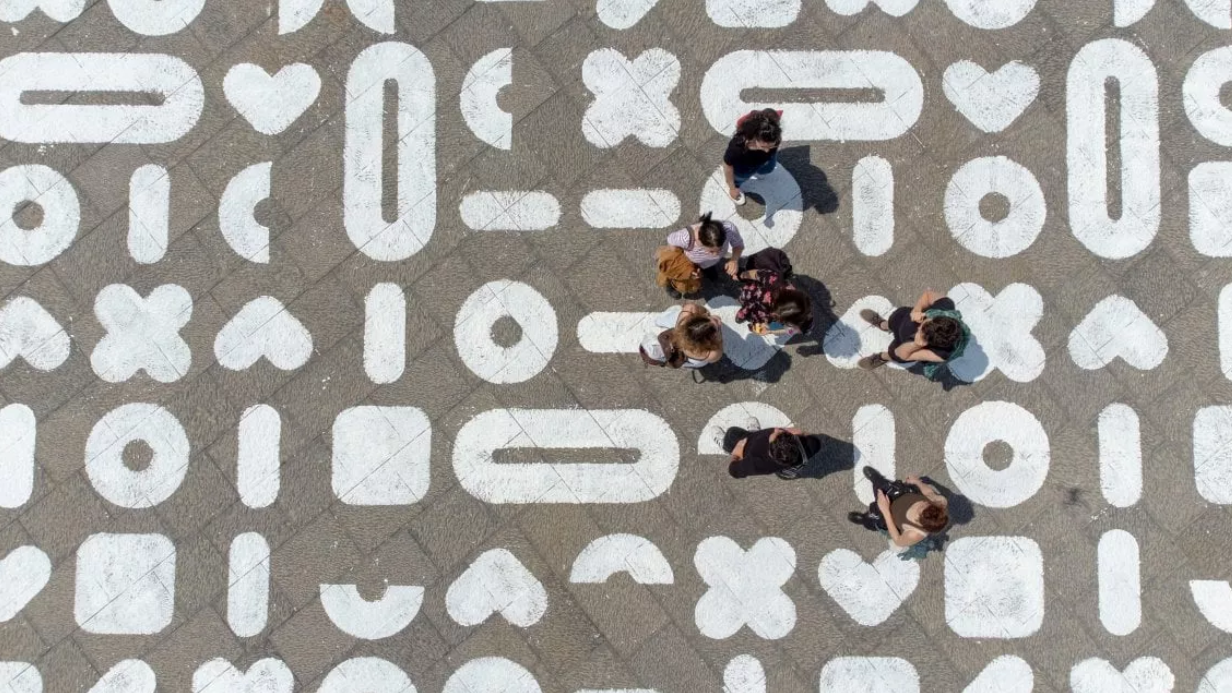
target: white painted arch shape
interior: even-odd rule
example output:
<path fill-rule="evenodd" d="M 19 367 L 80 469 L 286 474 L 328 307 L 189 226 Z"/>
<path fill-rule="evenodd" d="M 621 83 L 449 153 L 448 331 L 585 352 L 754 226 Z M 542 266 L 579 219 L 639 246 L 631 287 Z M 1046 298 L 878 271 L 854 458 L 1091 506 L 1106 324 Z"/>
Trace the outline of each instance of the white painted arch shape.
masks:
<path fill-rule="evenodd" d="M 772 405 L 754 401 L 734 403 L 721 409 L 710 418 L 698 438 L 697 447 L 698 455 L 726 455 L 712 435 L 715 428 L 726 430 L 732 426 L 744 427 L 749 418 L 755 419 L 761 428 L 790 427 L 793 423 L 788 415 Z"/>
<path fill-rule="evenodd" d="M 341 662 L 325 677 L 316 693 L 404 693 L 417 693 L 417 689 L 403 670 L 386 660 L 374 657 L 358 657 Z"/>
<path fill-rule="evenodd" d="M 453 467 L 461 486 L 474 496 L 489 503 L 508 504 L 547 503 L 634 503 L 654 499 L 670 488 L 679 468 L 680 448 L 675 434 L 663 418 L 642 409 L 589 410 L 561 409 L 493 409 L 473 417 L 459 431 L 454 442 Z M 495 456 L 498 450 L 518 448 L 557 449 L 636 449 L 641 453 L 636 463 L 496 463 Z"/>
<path fill-rule="evenodd" d="M 483 657 L 468 661 L 456 670 L 445 683 L 442 693 L 542 693 L 542 689 L 531 672 L 521 665 L 508 659 L 497 657 Z"/>
<path fill-rule="evenodd" d="M 621 533 L 599 537 L 586 546 L 574 561 L 569 580 L 575 584 L 601 584 L 617 573 L 626 572 L 636 584 L 651 585 L 674 584 L 674 574 L 670 564 L 656 545 L 645 537 Z"/>
<path fill-rule="evenodd" d="M 345 633 L 364 640 L 378 640 L 393 636 L 405 629 L 420 611 L 425 589 L 421 586 L 387 585 L 385 592 L 379 599 L 368 601 L 359 594 L 357 586 L 353 584 L 320 584 L 321 603 L 331 622 Z"/>
<path fill-rule="evenodd" d="M 219 201 L 218 219 L 220 231 L 230 248 L 243 259 L 256 263 L 265 264 L 269 262 L 270 229 L 256 221 L 255 214 L 257 205 L 270 197 L 271 187 L 272 161 L 250 165 L 234 176 L 228 183 Z"/>
<path fill-rule="evenodd" d="M 511 150 L 513 121 L 512 114 L 502 110 L 498 104 L 498 96 L 501 90 L 512 84 L 512 48 L 500 48 L 480 57 L 471 67 L 464 78 L 459 96 L 462 116 L 469 129 L 480 140 L 498 149 Z"/>

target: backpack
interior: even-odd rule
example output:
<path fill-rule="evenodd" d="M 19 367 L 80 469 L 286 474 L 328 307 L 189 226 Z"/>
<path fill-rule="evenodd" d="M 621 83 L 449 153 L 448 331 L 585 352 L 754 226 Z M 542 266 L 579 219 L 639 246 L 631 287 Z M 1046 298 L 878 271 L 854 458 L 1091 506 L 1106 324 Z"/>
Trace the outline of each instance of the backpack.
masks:
<path fill-rule="evenodd" d="M 672 329 L 666 329 L 656 335 L 647 335 L 638 349 L 645 367 L 651 366 L 666 367 L 676 369 L 681 368 L 685 362 L 687 357 L 682 350 L 678 349 L 672 341 Z"/>

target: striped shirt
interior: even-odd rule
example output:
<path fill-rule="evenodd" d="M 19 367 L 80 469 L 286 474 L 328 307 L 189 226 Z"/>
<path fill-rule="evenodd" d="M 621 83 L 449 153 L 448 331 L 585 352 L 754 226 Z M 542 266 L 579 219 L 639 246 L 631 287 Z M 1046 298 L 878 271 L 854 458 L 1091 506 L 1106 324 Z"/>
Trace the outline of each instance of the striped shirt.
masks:
<path fill-rule="evenodd" d="M 744 245 L 742 237 L 734 224 L 727 221 L 722 221 L 726 234 L 726 240 L 724 246 L 717 251 L 705 247 L 699 242 L 694 242 L 692 226 L 685 227 L 669 234 L 666 238 L 667 244 L 684 250 L 686 257 L 701 268 L 709 268 L 719 263 L 728 253 L 733 248 L 743 249 Z"/>

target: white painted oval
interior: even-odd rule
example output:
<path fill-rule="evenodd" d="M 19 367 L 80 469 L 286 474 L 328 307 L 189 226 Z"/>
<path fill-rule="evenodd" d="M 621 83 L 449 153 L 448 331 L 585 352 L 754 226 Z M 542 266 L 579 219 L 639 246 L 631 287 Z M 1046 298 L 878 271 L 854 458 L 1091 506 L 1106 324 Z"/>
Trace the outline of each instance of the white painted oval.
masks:
<path fill-rule="evenodd" d="M 945 443 L 945 462 L 950 475 L 958 489 L 972 501 L 992 508 L 1010 508 L 1028 500 L 1042 487 L 1048 473 L 1051 459 L 1049 440 L 1044 428 L 1033 414 L 1020 406 L 1009 402 L 989 401 L 975 405 L 960 414 L 951 427 Z M 985 463 L 983 453 L 986 445 L 997 441 L 1006 442 L 1013 450 L 1010 466 L 1002 470 L 994 470 Z"/>

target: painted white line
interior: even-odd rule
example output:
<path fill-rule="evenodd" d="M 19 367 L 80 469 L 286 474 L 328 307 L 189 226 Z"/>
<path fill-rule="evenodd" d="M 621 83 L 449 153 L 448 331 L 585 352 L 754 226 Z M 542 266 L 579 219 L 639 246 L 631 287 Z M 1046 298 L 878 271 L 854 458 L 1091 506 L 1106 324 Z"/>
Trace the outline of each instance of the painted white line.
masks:
<path fill-rule="evenodd" d="M 1143 487 L 1141 434 L 1138 414 L 1126 404 L 1113 403 L 1101 411 L 1098 420 L 1098 435 L 1101 490 L 1108 503 L 1116 507 L 1131 507 L 1141 498 Z"/>
<path fill-rule="evenodd" d="M 1218 340 L 1220 355 L 1220 369 L 1228 379 L 1232 381 L 1232 284 L 1228 284 L 1219 293 L 1217 316 Z M 4 321 L 0 317 L 0 325 Z"/>
<path fill-rule="evenodd" d="M 1188 177 L 1189 211 L 1189 231 L 1192 244 L 1200 254 L 1210 257 L 1232 257 L 1232 162 L 1200 162 L 1192 169 Z M 1232 144 L 1232 132 L 1228 141 Z"/>
<path fill-rule="evenodd" d="M 1141 574 L 1139 545 L 1134 536 L 1123 530 L 1114 529 L 1103 533 L 1098 545 L 1098 597 L 1100 620 L 1107 631 L 1113 635 L 1125 636 L 1134 632 L 1141 623 Z"/>
<path fill-rule="evenodd" d="M 9 689 L 6 693 L 44 693 L 43 681 L 39 670 L 32 664 L 26 662 L 10 661 L 0 662 L 0 681 L 5 681 Z"/>
<path fill-rule="evenodd" d="M 894 236 L 894 179 L 891 164 L 881 157 L 867 156 L 858 161 L 852 173 L 852 211 L 854 244 L 861 253 L 868 256 L 881 256 L 892 247 Z"/>
<path fill-rule="evenodd" d="M 916 7 L 918 0 L 826 0 L 827 6 L 835 13 L 846 16 L 856 15 L 863 11 L 870 5 L 876 6 L 882 11 L 891 16 L 898 17 L 904 16 Z"/>
<path fill-rule="evenodd" d="M 153 164 L 147 164 L 137 168 L 130 177 L 129 222 L 127 245 L 131 257 L 140 264 L 150 264 L 158 262 L 164 256 L 169 243 L 170 205 L 170 178 L 166 168 Z"/>
<path fill-rule="evenodd" d="M 406 358 L 406 323 L 407 301 L 401 286 L 395 283 L 381 283 L 373 286 L 365 299 L 364 366 L 365 372 L 371 381 L 378 384 L 395 383 L 404 373 Z"/>
<path fill-rule="evenodd" d="M 874 501 L 874 493 L 871 483 L 863 476 L 863 467 L 872 467 L 890 479 L 896 479 L 896 430 L 894 414 L 886 407 L 879 404 L 860 406 L 852 420 L 853 436 L 852 440 L 857 452 L 853 473 L 853 489 L 858 500 L 865 505 Z"/>
<path fill-rule="evenodd" d="M 206 0 L 108 0 L 109 7 L 113 15 L 126 27 L 136 33 L 146 36 L 165 36 L 185 30 L 196 18 L 204 7 Z"/>
<path fill-rule="evenodd" d="M 28 502 L 33 492 L 35 478 L 36 460 L 37 421 L 32 409 L 25 404 L 15 403 L 0 408 L 0 508 L 13 509 L 18 508 Z"/>
<path fill-rule="evenodd" d="M 719 27 L 743 29 L 748 28 L 780 28 L 790 25 L 798 17 L 801 7 L 801 0 L 706 0 L 705 7 L 708 17 Z"/>
<path fill-rule="evenodd" d="M 267 507 L 277 499 L 280 487 L 280 467 L 281 419 L 278 411 L 268 405 L 258 404 L 246 409 L 242 415 L 237 430 L 237 489 L 244 506 L 256 509 Z"/>
<path fill-rule="evenodd" d="M 828 661 L 820 672 L 819 693 L 919 693 L 919 678 L 914 666 L 906 660 L 895 657 L 838 657 Z"/>
<path fill-rule="evenodd" d="M 557 224 L 561 213 L 559 203 L 552 194 L 542 191 L 480 191 L 467 194 L 459 205 L 459 213 L 463 222 L 469 229 L 477 231 L 539 231 L 551 228 Z"/>
<path fill-rule="evenodd" d="M 581 200 L 581 213 L 585 222 L 594 228 L 609 229 L 658 229 L 670 227 L 679 219 L 681 211 L 680 202 L 673 192 L 663 189 L 602 189 L 589 191 Z"/>
<path fill-rule="evenodd" d="M 1232 406 L 1209 406 L 1198 410 L 1193 420 L 1193 459 L 1196 487 L 1200 496 L 1208 502 L 1223 505 L 1232 504 Z"/>
<path fill-rule="evenodd" d="M 271 566 L 270 559 L 270 547 L 262 535 L 255 532 L 246 532 L 235 537 L 230 544 L 226 619 L 229 626 L 236 636 L 247 638 L 257 636 L 265 629 L 268 620 Z"/>

